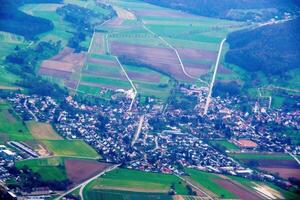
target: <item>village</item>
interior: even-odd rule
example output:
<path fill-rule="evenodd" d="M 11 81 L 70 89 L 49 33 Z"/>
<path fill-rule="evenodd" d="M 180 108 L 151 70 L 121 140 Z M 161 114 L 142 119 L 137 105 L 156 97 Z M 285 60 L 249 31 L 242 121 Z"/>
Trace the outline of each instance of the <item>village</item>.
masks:
<path fill-rule="evenodd" d="M 171 100 L 164 106 L 158 103 L 153 98 L 148 98 L 146 105 L 141 105 L 135 102 L 132 109 L 128 111 L 130 100 L 125 98 L 112 100 L 109 105 L 97 105 L 89 106 L 79 103 L 69 96 L 64 101 L 59 103 L 50 97 L 32 96 L 17 94 L 8 98 L 15 112 L 19 114 L 24 121 L 32 120 L 51 123 L 57 132 L 66 139 L 82 139 L 96 150 L 106 162 L 117 163 L 127 168 L 154 172 L 173 173 L 181 175 L 183 167 L 192 167 L 207 171 L 219 173 L 225 173 L 233 175 L 261 177 L 271 180 L 275 180 L 273 176 L 258 172 L 243 166 L 237 161 L 228 155 L 210 145 L 210 140 L 226 139 L 239 146 L 241 152 L 288 152 L 296 155 L 300 155 L 300 147 L 296 145 L 291 145 L 286 135 L 278 136 L 274 127 L 292 128 L 296 130 L 300 129 L 299 123 L 300 119 L 299 111 L 289 111 L 268 109 L 257 102 L 249 102 L 252 107 L 252 112 L 242 112 L 237 106 L 242 103 L 238 97 L 222 98 L 212 98 L 211 106 L 207 115 L 202 115 L 207 89 L 193 86 L 181 85 L 176 92 L 176 99 L 182 99 L 177 101 Z M 7 169 L 12 165 L 14 161 L 29 158 L 39 157 L 39 155 L 27 146 L 19 142 L 11 141 L 7 144 L 19 150 L 23 153 L 12 152 L 3 145 L 0 147 L 1 167 L 1 180 L 6 180 L 9 176 Z M 188 99 L 189 103 L 184 104 Z"/>

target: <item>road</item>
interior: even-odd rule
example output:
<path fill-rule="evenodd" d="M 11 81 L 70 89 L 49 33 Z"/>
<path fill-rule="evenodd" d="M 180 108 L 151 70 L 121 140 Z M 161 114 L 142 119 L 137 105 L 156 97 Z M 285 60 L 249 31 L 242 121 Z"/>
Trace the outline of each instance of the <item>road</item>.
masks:
<path fill-rule="evenodd" d="M 286 151 L 293 159 L 294 157 L 294 159 L 300 166 L 300 161 L 299 160 L 296 156 L 291 153 L 287 151 Z"/>
<path fill-rule="evenodd" d="M 204 111 L 204 115 L 206 115 L 208 110 L 211 99 L 212 91 L 216 77 L 219 65 L 222 52 L 223 46 L 226 40 L 226 38 L 224 38 L 221 43 L 219 49 L 218 55 L 214 69 L 213 77 L 212 78 L 209 89 L 208 95 L 207 97 L 205 106 Z"/>
<path fill-rule="evenodd" d="M 140 118 L 139 122 L 138 127 L 132 141 L 131 146 L 133 146 L 138 138 L 139 138 L 141 130 L 142 130 L 142 128 L 144 120 L 144 116 L 143 114 Z"/>
<path fill-rule="evenodd" d="M 184 74 L 188 77 L 192 79 L 194 79 L 198 80 L 203 83 L 207 86 L 208 86 L 208 83 L 199 78 L 196 77 L 191 75 L 187 72 L 180 56 L 176 48 L 168 42 L 162 37 L 158 35 L 145 26 L 145 23 L 141 20 L 143 28 L 151 34 L 155 36 L 156 36 L 171 49 L 174 51 L 180 63 L 181 68 Z"/>
<path fill-rule="evenodd" d="M 185 182 L 192 187 L 197 190 L 201 193 L 205 195 L 207 198 L 204 199 L 214 200 L 214 198 L 212 197 L 203 190 L 196 186 L 188 180 L 187 180 L 182 177 L 178 175 L 176 175 L 176 176 Z"/>
<path fill-rule="evenodd" d="M 122 70 L 125 75 L 127 79 L 130 83 L 134 92 L 134 96 L 133 97 L 129 108 L 128 111 L 131 111 L 133 104 L 137 95 L 137 90 L 133 83 L 133 81 L 131 80 L 123 66 L 119 60 L 117 56 L 114 56 Z"/>
<path fill-rule="evenodd" d="M 38 121 L 38 119 L 34 113 L 28 108 L 27 103 L 27 98 L 24 102 L 23 106 L 24 104 L 24 106 L 30 114 L 34 117 L 35 121 Z"/>
<path fill-rule="evenodd" d="M 56 200 L 58 200 L 62 198 L 68 194 L 80 188 L 79 194 L 81 199 L 83 200 L 84 199 L 83 196 L 83 191 L 85 186 L 92 181 L 98 178 L 106 173 L 115 169 L 121 165 L 119 163 L 118 165 L 114 165 L 106 169 L 95 176 L 76 186 L 64 193 L 55 199 Z"/>

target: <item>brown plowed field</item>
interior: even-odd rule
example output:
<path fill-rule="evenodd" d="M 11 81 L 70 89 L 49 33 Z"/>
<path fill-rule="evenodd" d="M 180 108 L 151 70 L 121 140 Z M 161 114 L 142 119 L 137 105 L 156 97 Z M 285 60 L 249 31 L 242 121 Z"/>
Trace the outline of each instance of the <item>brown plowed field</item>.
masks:
<path fill-rule="evenodd" d="M 87 60 L 87 62 L 95 64 L 103 65 L 107 65 L 118 66 L 118 63 L 115 61 L 110 60 L 100 59 L 89 57 Z"/>
<path fill-rule="evenodd" d="M 151 47 L 139 45 L 134 45 L 117 42 L 111 42 L 111 49 L 112 53 L 118 56 L 124 56 L 135 59 L 142 63 L 144 63 L 154 68 L 159 71 L 166 73 L 175 78 L 182 80 L 190 80 L 183 72 L 178 59 L 175 53 L 172 49 L 167 48 L 155 47 Z M 189 63 L 184 63 L 187 71 L 191 73 L 195 76 L 201 75 L 209 70 L 209 66 L 203 65 L 197 65 Z M 194 60 L 199 59 L 196 55 L 192 56 Z M 187 50 L 186 54 L 179 55 L 185 57 L 188 52 Z"/>
<path fill-rule="evenodd" d="M 215 61 L 217 58 L 217 52 L 201 50 L 197 49 L 187 48 L 181 48 L 177 50 L 180 55 L 181 55 L 182 59 L 189 59 L 206 60 L 210 60 Z"/>
<path fill-rule="evenodd" d="M 296 177 L 294 178 L 300 179 L 300 168 L 296 169 L 294 168 L 290 168 L 274 167 L 260 167 L 258 168 L 264 171 L 268 171 L 267 172 L 275 174 L 278 173 L 280 177 L 287 179 L 291 177 Z"/>
<path fill-rule="evenodd" d="M 86 53 L 74 53 L 74 50 L 70 48 L 64 48 L 60 53 L 48 60 L 43 61 L 40 68 L 39 72 L 41 75 L 45 75 L 59 78 L 64 80 L 67 81 L 71 78 L 72 74 L 80 71 L 84 64 L 86 55 L 84 54 Z"/>
<path fill-rule="evenodd" d="M 96 175 L 110 166 L 112 165 L 108 163 L 102 163 L 97 161 L 89 160 L 72 160 L 67 159 L 69 160 L 65 160 L 65 165 L 67 173 L 68 178 L 75 184 L 78 184 Z"/>
<path fill-rule="evenodd" d="M 149 10 L 135 10 L 134 13 L 139 16 L 148 16 L 165 17 L 179 18 L 186 17 L 191 17 L 191 18 L 195 17 L 194 15 L 178 11 L 173 11 L 161 10 L 153 10 L 147 9 Z"/>
<path fill-rule="evenodd" d="M 274 174 L 278 173 L 280 177 L 287 179 L 290 177 L 300 178 L 300 165 L 294 160 L 268 160 L 256 159 L 256 160 L 258 164 L 258 168 L 267 172 Z M 247 163 L 251 161 L 251 160 L 246 159 L 242 159 L 244 163 Z"/>
<path fill-rule="evenodd" d="M 299 169 L 300 167 L 300 166 L 296 161 L 292 160 L 280 160 L 262 159 L 256 159 L 254 160 L 258 163 L 258 167 L 269 167 L 286 168 Z M 245 163 L 247 163 L 251 161 L 251 159 L 240 159 Z"/>
<path fill-rule="evenodd" d="M 215 179 L 214 182 L 218 184 L 223 187 L 223 188 L 236 195 L 239 199 L 252 200 L 258 200 L 263 199 L 260 195 L 253 191 L 246 189 L 242 186 L 239 184 L 227 179 Z"/>

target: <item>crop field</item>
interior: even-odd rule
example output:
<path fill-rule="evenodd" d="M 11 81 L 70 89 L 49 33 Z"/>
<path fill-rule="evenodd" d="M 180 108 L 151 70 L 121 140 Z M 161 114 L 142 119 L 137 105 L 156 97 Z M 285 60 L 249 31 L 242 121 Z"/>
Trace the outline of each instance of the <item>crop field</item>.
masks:
<path fill-rule="evenodd" d="M 39 70 L 39 74 L 46 76 L 49 76 L 57 78 L 63 80 L 65 85 L 70 88 L 75 89 L 78 83 L 78 81 L 80 74 L 81 69 L 83 66 L 85 61 L 85 57 L 86 57 L 85 53 L 75 53 L 73 49 L 66 47 L 60 53 L 48 60 L 43 61 L 41 65 Z"/>
<path fill-rule="evenodd" d="M 261 170 L 272 174 L 277 174 L 281 177 L 287 179 L 290 177 L 300 178 L 300 166 L 292 157 L 287 154 L 232 154 L 234 158 L 235 158 L 246 164 L 251 164 L 255 163 L 256 167 Z"/>
<path fill-rule="evenodd" d="M 0 127 L 0 144 L 9 140 L 20 141 L 24 141 L 33 140 L 33 138 L 25 124 L 22 122 L 20 118 L 13 113 L 9 112 L 8 108 L 10 107 L 7 104 L 5 107 L 3 103 L 3 108 L 0 108 L 0 122 L 1 120 Z"/>
<path fill-rule="evenodd" d="M 226 149 L 227 150 L 233 151 L 235 150 L 239 150 L 239 147 L 232 143 L 227 141 L 228 140 L 222 140 L 218 141 L 214 141 L 210 142 L 215 146 L 218 145 Z"/>
<path fill-rule="evenodd" d="M 300 196 L 288 190 L 283 189 L 271 183 L 256 181 L 243 178 L 235 176 L 228 176 L 228 178 L 229 178 L 248 188 L 250 188 L 255 190 L 260 189 L 264 194 L 265 196 L 267 193 L 267 196 L 270 195 L 269 197 L 275 199 L 298 199 L 299 197 Z"/>
<path fill-rule="evenodd" d="M 65 162 L 64 162 L 68 178 L 73 182 L 73 183 L 78 184 L 96 175 L 110 166 L 112 165 L 107 163 L 102 163 L 95 160 L 87 160 L 79 159 L 81 160 L 75 159 L 68 158 L 70 159 L 65 159 Z"/>
<path fill-rule="evenodd" d="M 26 124 L 34 138 L 38 140 L 63 140 L 63 138 L 56 133 L 56 132 L 50 124 L 45 123 L 41 123 L 33 121 L 30 121 L 26 123 Z"/>
<path fill-rule="evenodd" d="M 99 157 L 98 153 L 82 140 L 46 140 L 41 142 L 47 147 L 47 149 L 50 151 L 56 156 L 70 156 L 88 158 L 97 158 Z"/>
<path fill-rule="evenodd" d="M 85 195 L 85 199 L 90 200 L 100 200 L 98 199 L 105 200 L 112 200 L 110 199 L 117 200 L 142 200 L 140 199 L 147 200 L 172 200 L 172 196 L 166 194 L 152 193 L 148 193 L 134 192 L 126 191 L 106 190 L 92 190 Z"/>
<path fill-rule="evenodd" d="M 186 172 L 190 175 L 191 179 L 195 181 L 202 186 L 208 190 L 212 192 L 220 198 L 220 197 L 225 198 L 236 198 L 237 196 L 232 192 L 226 189 L 221 185 L 216 182 L 216 180 L 222 180 L 221 178 L 214 174 L 208 173 L 193 169 L 186 169 Z"/>
<path fill-rule="evenodd" d="M 111 165 L 107 163 L 102 163 L 95 160 L 79 159 L 72 158 L 66 157 L 50 157 L 48 158 L 44 158 L 27 160 L 19 161 L 15 164 L 18 169 L 24 168 L 26 166 L 34 172 L 40 174 L 42 179 L 46 181 L 51 181 L 55 180 L 57 181 L 70 180 L 73 184 L 77 184 L 82 182 L 94 176 Z"/>
<path fill-rule="evenodd" d="M 20 161 L 16 163 L 16 168 L 20 169 L 26 166 L 34 172 L 40 174 L 42 179 L 46 181 L 56 180 L 59 181 L 66 180 L 67 176 L 64 164 L 64 160 L 61 158 L 57 157 L 53 157 L 51 158 L 37 159 Z"/>
<path fill-rule="evenodd" d="M 139 199 L 138 196 L 148 199 L 166 199 L 164 198 L 170 199 L 167 194 L 171 186 L 174 185 L 175 189 L 178 194 L 186 195 L 188 192 L 186 187 L 184 183 L 180 179 L 173 175 L 160 174 L 133 170 L 125 169 L 117 169 L 110 172 L 92 182 L 85 188 L 84 192 L 84 196 L 88 199 L 94 199 L 103 195 L 108 197 L 102 198 L 107 199 L 110 195 L 120 199 Z M 129 194 L 133 196 L 128 197 Z M 137 197 L 134 196 L 138 195 Z"/>

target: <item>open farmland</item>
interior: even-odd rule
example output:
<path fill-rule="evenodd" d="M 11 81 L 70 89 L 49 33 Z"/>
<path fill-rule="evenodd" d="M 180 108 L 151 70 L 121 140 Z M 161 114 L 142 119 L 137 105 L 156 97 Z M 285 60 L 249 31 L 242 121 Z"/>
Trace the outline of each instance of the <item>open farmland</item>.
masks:
<path fill-rule="evenodd" d="M 25 124 L 21 121 L 21 119 L 12 112 L 9 109 L 8 111 L 9 107 L 7 104 L 7 107 L 0 108 L 0 122 L 1 120 L 0 127 L 0 143 L 11 140 L 18 141 L 23 141 L 34 140 Z"/>
<path fill-rule="evenodd" d="M 55 156 L 69 156 L 87 158 L 97 158 L 99 157 L 96 151 L 83 141 L 81 140 L 45 140 L 41 142 L 43 142 L 49 151 L 51 151 L 54 155 Z"/>
<path fill-rule="evenodd" d="M 51 125 L 46 123 L 41 123 L 33 121 L 29 121 L 31 122 L 27 122 L 27 127 L 29 128 L 30 132 L 33 136 L 35 139 L 40 140 L 62 140 L 63 138 L 57 134 Z"/>
<path fill-rule="evenodd" d="M 77 87 L 79 77 L 81 69 L 83 66 L 85 62 L 85 57 L 86 57 L 85 53 L 74 53 L 74 50 L 70 48 L 67 47 L 63 50 L 57 55 L 48 60 L 43 61 L 40 68 L 39 72 L 41 75 L 48 76 L 56 78 L 63 80 L 64 84 L 69 87 L 73 89 Z"/>
<path fill-rule="evenodd" d="M 300 178 L 300 166 L 290 155 L 286 154 L 233 154 L 234 157 L 238 159 L 243 163 L 247 165 L 253 165 L 259 169 L 268 173 L 274 174 L 278 174 L 281 177 L 287 179 L 290 177 Z"/>
<path fill-rule="evenodd" d="M 67 179 L 67 175 L 65 170 L 64 163 L 63 159 L 58 157 L 51 157 L 53 158 L 36 159 L 20 161 L 16 163 L 16 168 L 20 169 L 26 166 L 34 172 L 40 174 L 42 179 L 46 181 L 56 180 L 59 181 L 65 180 Z"/>
<path fill-rule="evenodd" d="M 169 175 L 153 173 L 124 169 L 118 169 L 108 173 L 101 177 L 91 183 L 85 188 L 84 195 L 88 199 L 95 199 L 96 197 L 100 198 L 102 195 L 107 196 L 103 199 L 108 199 L 109 196 L 113 197 L 117 197 L 121 199 L 138 199 L 142 197 L 146 199 L 172 199 L 167 194 L 171 186 L 174 185 L 177 193 L 184 195 L 188 193 L 187 189 L 183 182 L 182 183 L 180 179 L 173 175 Z"/>
<path fill-rule="evenodd" d="M 96 175 L 110 166 L 112 165 L 107 163 L 102 163 L 95 160 L 86 160 L 80 159 L 82 160 L 74 159 L 65 159 L 65 166 L 67 173 L 68 178 L 73 182 L 73 183 L 78 184 Z"/>

